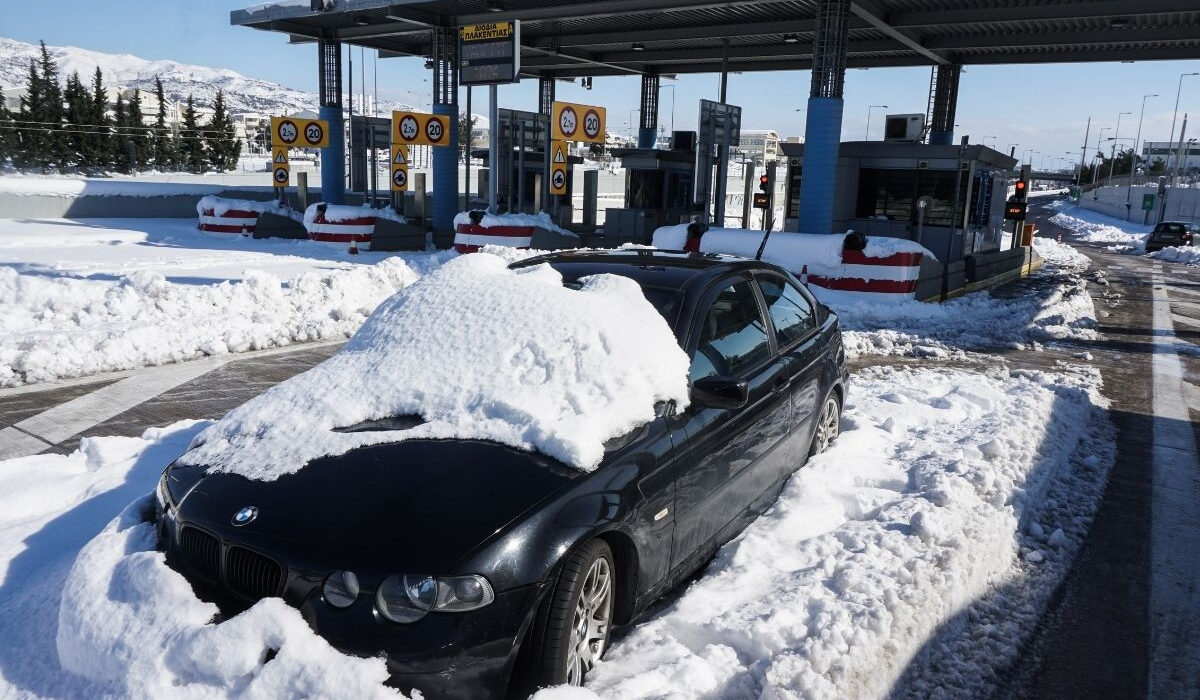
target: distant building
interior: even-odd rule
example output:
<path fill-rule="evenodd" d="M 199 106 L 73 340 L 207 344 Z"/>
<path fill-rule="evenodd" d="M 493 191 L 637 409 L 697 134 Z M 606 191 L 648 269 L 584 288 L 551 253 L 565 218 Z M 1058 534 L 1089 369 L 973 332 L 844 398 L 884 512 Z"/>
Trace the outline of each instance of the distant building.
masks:
<path fill-rule="evenodd" d="M 766 163 L 779 160 L 779 150 L 780 136 L 775 130 L 741 130 L 740 135 L 740 143 L 737 148 L 744 153 L 747 158 L 753 161 L 757 165 L 762 165 Z"/>
<path fill-rule="evenodd" d="M 1171 167 L 1176 154 L 1179 149 L 1179 143 L 1159 142 L 1152 142 L 1148 141 L 1143 143 L 1141 157 L 1147 165 L 1152 165 L 1156 159 L 1161 159 L 1167 168 Z M 1179 165 L 1180 170 L 1200 169 L 1200 144 L 1190 141 L 1184 144 Z"/>

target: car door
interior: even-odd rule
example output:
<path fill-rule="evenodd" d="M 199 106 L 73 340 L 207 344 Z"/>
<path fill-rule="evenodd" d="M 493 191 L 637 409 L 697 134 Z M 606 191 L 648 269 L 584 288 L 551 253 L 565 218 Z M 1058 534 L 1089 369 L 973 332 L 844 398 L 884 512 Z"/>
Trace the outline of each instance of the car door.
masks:
<path fill-rule="evenodd" d="M 809 295 L 783 276 L 775 273 L 763 273 L 755 275 L 772 325 L 780 356 L 787 360 L 789 414 L 792 420 L 787 434 L 778 449 L 783 452 L 774 462 L 784 470 L 776 476 L 783 477 L 805 462 L 810 447 L 817 414 L 823 399 L 822 380 L 825 372 L 824 361 L 825 339 L 821 336 L 814 302 Z"/>
<path fill-rule="evenodd" d="M 779 358 L 756 284 L 747 274 L 720 282 L 698 306 L 688 346 L 692 356 L 691 381 L 710 376 L 734 377 L 746 381 L 748 400 L 743 408 L 731 409 L 692 405 L 676 418 L 677 444 L 683 444 L 676 466 L 676 536 L 672 566 L 687 566 L 710 553 L 721 530 L 746 509 L 762 489 L 755 490 L 754 482 L 787 431 L 789 406 L 787 387 L 789 359 Z"/>

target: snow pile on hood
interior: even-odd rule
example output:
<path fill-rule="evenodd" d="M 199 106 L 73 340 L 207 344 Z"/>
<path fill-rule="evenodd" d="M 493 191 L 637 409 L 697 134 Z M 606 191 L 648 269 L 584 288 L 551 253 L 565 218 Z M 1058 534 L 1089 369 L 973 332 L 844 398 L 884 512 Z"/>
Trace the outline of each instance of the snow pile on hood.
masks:
<path fill-rule="evenodd" d="M 233 411 L 202 434 L 183 461 L 267 481 L 298 470 L 313 459 L 372 444 L 419 438 L 484 439 L 543 453 L 586 471 L 596 466 L 604 455 L 604 442 L 653 419 L 655 402 L 675 400 L 681 407 L 688 402 L 688 360 L 668 326 L 632 280 L 608 274 L 586 278 L 580 290 L 564 288 L 560 274 L 545 265 L 509 271 L 503 259 L 485 252 L 456 258 L 382 304 L 341 352 L 318 366 L 280 384 Z M 343 433 L 332 429 L 398 415 L 421 415 L 427 422 L 409 430 Z"/>
<path fill-rule="evenodd" d="M 181 361 L 206 356 L 283 346 L 298 342 L 345 338 L 354 332 L 381 301 L 417 279 L 418 275 L 400 258 L 388 258 L 376 264 L 336 270 L 304 273 L 286 282 L 268 273 L 249 271 L 243 281 L 206 285 L 178 284 L 167 281 L 161 273 L 143 269 L 120 277 L 117 282 L 20 274 L 14 269 L 0 266 L 0 303 L 6 310 L 0 317 L 0 387 L 10 386 Z"/>
<path fill-rule="evenodd" d="M 1070 246 L 1044 238 L 1034 238 L 1034 246 L 1046 265 L 1029 279 L 1036 288 L 1012 297 L 980 291 L 939 303 L 926 303 L 910 300 L 884 304 L 864 300 L 859 296 L 826 289 L 813 285 L 808 289 L 840 315 L 847 354 L 852 357 L 876 354 L 942 357 L 968 350 L 1035 347 L 1042 341 L 1086 341 L 1096 339 L 1096 312 L 1083 275 L 1089 265 L 1088 259 Z"/>
<path fill-rule="evenodd" d="M 292 209 L 280 204 L 277 200 L 261 201 L 226 198 L 213 195 L 206 195 L 198 200 L 196 207 L 197 214 L 203 216 L 206 212 L 211 210 L 214 216 L 220 217 L 231 211 L 248 211 L 262 213 L 272 213 L 291 218 L 295 213 Z"/>
<path fill-rule="evenodd" d="M 813 274 L 841 276 L 843 246 L 845 238 L 843 234 L 821 235 L 774 231 L 768 236 L 762 259 L 799 274 L 803 266 L 807 265 L 809 272 Z M 764 232 L 744 229 L 710 228 L 701 236 L 700 251 L 707 253 L 723 253 L 754 259 L 763 240 Z M 882 258 L 899 253 L 920 253 L 932 260 L 937 260 L 932 253 L 914 241 L 889 237 L 867 236 L 867 246 L 862 252 L 865 257 Z M 653 246 L 667 250 L 681 250 L 686 242 L 687 224 L 657 228 L 653 236 Z"/>
<path fill-rule="evenodd" d="M 1111 444 L 1090 444 L 1089 425 L 1105 421 L 1095 402 L 1099 375 L 884 369 L 855 377 L 839 441 L 793 476 L 774 506 L 717 555 L 704 574 L 659 613 L 614 643 L 582 691 L 568 688 L 544 690 L 536 700 L 669 697 L 858 698 L 885 697 L 922 647 L 936 645 L 939 634 L 960 633 L 955 616 L 998 584 L 1051 561 L 1068 563 L 1086 528 L 1077 526 L 1093 511 L 1112 456 Z M 943 697 L 988 697 L 988 692 L 972 683 L 994 682 L 997 648 L 1012 656 L 1033 626 L 998 624 L 972 660 L 977 678 L 958 677 L 964 687 Z M 1065 496 L 1076 512 L 1054 511 L 1046 494 L 1079 472 L 1091 490 Z M 1042 603 L 1057 581 L 1040 581 L 1037 593 Z M 1040 517 L 1039 532 L 1066 531 L 1055 536 L 1025 536 Z M 927 686 L 920 697 L 939 696 Z"/>
<path fill-rule="evenodd" d="M 1084 241 L 1095 243 L 1111 243 L 1110 251 L 1140 254 L 1145 253 L 1145 242 L 1152 227 L 1119 220 L 1078 206 L 1068 207 L 1051 217 L 1050 222 L 1069 230 Z"/>
<path fill-rule="evenodd" d="M 1172 262 L 1182 263 L 1190 265 L 1200 265 L 1200 247 L 1190 246 L 1165 247 L 1148 255 L 1161 260 Z"/>
<path fill-rule="evenodd" d="M 527 227 L 540 228 L 564 235 L 578 238 L 577 234 L 561 227 L 554 223 L 548 213 L 540 212 L 536 214 L 516 213 L 494 214 L 485 214 L 478 225 L 483 228 L 488 228 L 497 226 L 512 227 Z M 460 225 L 474 225 L 469 212 L 461 212 L 455 215 L 453 223 L 456 229 Z"/>

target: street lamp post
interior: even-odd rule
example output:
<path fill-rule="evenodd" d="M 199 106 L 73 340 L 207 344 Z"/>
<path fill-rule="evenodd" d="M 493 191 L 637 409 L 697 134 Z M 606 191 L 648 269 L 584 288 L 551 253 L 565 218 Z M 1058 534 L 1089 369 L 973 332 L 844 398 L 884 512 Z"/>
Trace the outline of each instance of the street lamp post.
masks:
<path fill-rule="evenodd" d="M 1181 94 L 1182 82 L 1184 77 L 1200 75 L 1200 72 L 1181 73 L 1177 88 L 1177 94 L 1170 135 L 1169 142 L 1172 146 L 1176 141 L 1174 131 L 1178 114 L 1178 110 Z M 1169 169 L 1168 183 L 1173 180 L 1178 162 L 1177 156 L 1173 164 Z M 1170 162 L 1170 151 L 1168 151 L 1168 159 Z"/>
<path fill-rule="evenodd" d="M 889 107 L 886 105 L 870 105 L 868 109 L 868 114 L 866 127 L 866 131 L 865 135 L 864 140 L 869 140 L 869 130 L 871 118 L 872 111 L 876 108 L 881 108 L 886 109 Z"/>
<path fill-rule="evenodd" d="M 1096 147 L 1096 153 L 1100 154 L 1099 148 L 1105 131 L 1111 131 L 1112 127 L 1104 127 L 1099 129 Z M 1098 172 L 1100 165 L 1096 163 L 1093 167 L 1093 173 L 1092 184 L 1096 183 L 1098 179 Z"/>
<path fill-rule="evenodd" d="M 1131 193 L 1132 183 L 1135 174 L 1138 157 L 1137 150 L 1140 145 L 1140 136 L 1143 120 L 1145 107 L 1147 99 L 1151 97 L 1157 97 L 1157 94 L 1144 95 L 1141 111 L 1139 115 L 1139 120 L 1137 134 L 1135 138 L 1132 150 L 1129 180 L 1127 184 L 1127 217 L 1131 216 Z"/>
<path fill-rule="evenodd" d="M 1115 166 L 1115 150 L 1119 136 L 1119 129 L 1122 115 L 1131 115 L 1133 112 L 1122 112 L 1118 114 L 1118 119 L 1113 138 L 1109 140 L 1113 141 L 1110 158 L 1110 171 L 1106 182 L 1110 185 Z"/>

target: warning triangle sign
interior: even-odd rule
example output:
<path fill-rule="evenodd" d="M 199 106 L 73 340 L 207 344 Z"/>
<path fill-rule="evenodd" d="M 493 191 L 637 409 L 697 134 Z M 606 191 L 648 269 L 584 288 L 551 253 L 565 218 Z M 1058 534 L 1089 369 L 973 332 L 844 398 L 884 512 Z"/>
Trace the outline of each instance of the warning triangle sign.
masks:
<path fill-rule="evenodd" d="M 404 150 L 402 149 L 397 149 L 395 154 L 394 161 L 393 160 L 394 165 L 407 165 L 407 162 Z"/>
<path fill-rule="evenodd" d="M 274 163 L 279 164 L 286 164 L 288 161 L 287 154 L 286 150 L 278 149 L 275 154 Z"/>
<path fill-rule="evenodd" d="M 559 164 L 566 163 L 566 160 L 563 146 L 560 143 L 555 145 L 554 153 L 553 162 Z"/>

